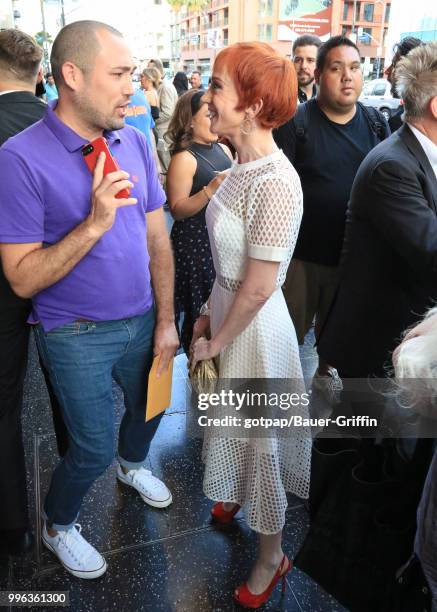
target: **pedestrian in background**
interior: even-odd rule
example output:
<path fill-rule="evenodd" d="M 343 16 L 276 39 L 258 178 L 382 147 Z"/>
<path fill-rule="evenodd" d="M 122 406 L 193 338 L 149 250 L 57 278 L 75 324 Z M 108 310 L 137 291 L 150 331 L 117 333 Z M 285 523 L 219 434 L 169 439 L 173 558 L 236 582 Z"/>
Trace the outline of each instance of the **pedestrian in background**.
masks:
<path fill-rule="evenodd" d="M 206 226 L 205 215 L 210 200 L 226 176 L 224 172 L 231 166 L 232 158 L 228 147 L 217 143 L 217 135 L 211 132 L 208 106 L 202 99 L 204 91 L 192 90 L 182 96 L 178 102 L 166 136 L 170 145 L 171 159 L 167 179 L 167 196 L 171 214 L 175 220 L 172 227 L 171 236 L 175 261 L 175 309 L 177 322 L 183 316 L 183 322 L 181 332 L 181 343 L 188 356 L 191 342 L 194 324 L 200 313 L 201 306 L 206 302 L 211 292 L 215 276 L 210 244 Z"/>
<path fill-rule="evenodd" d="M 140 76 L 141 87 L 151 108 L 151 114 L 154 121 L 158 119 L 160 114 L 158 90 L 161 80 L 160 75 L 156 68 L 144 69 Z"/>
<path fill-rule="evenodd" d="M 188 91 L 188 79 L 187 75 L 183 72 L 177 72 L 174 77 L 173 82 L 173 84 L 176 90 L 179 97 Z"/>
<path fill-rule="evenodd" d="M 203 86 L 201 78 L 201 73 L 196 70 L 192 72 L 190 79 L 190 84 L 192 89 L 201 90 L 203 90 Z"/>
<path fill-rule="evenodd" d="M 5 276 L 0 265 L 0 498 L 4 501 L 0 507 L 0 543 L 10 552 L 19 552 L 30 548 L 32 540 L 29 524 L 27 501 L 26 474 L 21 422 L 23 389 L 27 366 L 30 326 L 27 321 L 31 311 L 31 301 L 15 294 Z M 42 51 L 33 38 L 18 29 L 4 29 L 0 33 L 0 145 L 39 120 L 46 114 L 47 106 L 43 101 L 34 95 L 36 82 L 40 76 Z M 58 448 L 60 455 L 64 455 L 68 446 L 68 436 L 59 405 L 50 382 L 47 371 L 41 362 L 52 410 Z"/>
<path fill-rule="evenodd" d="M 391 93 L 394 98 L 401 98 L 396 88 L 396 78 L 395 74 L 396 66 L 400 59 L 408 54 L 413 49 L 423 44 L 420 39 L 413 37 L 405 37 L 393 47 L 393 57 L 390 65 L 386 69 L 384 73 L 391 86 Z M 401 127 L 403 123 L 404 106 L 401 100 L 398 110 L 390 118 L 388 122 L 392 133 Z"/>
<path fill-rule="evenodd" d="M 323 42 L 317 36 L 309 35 L 304 35 L 299 37 L 293 42 L 292 51 L 292 57 L 296 70 L 299 87 L 298 94 L 299 103 L 302 103 L 316 96 L 317 90 L 315 82 L 315 70 L 316 66 L 317 52 Z"/>
<path fill-rule="evenodd" d="M 166 173 L 170 162 L 170 154 L 164 136 L 168 130 L 169 124 L 175 108 L 178 98 L 177 92 L 173 84 L 165 78 L 163 64 L 158 58 L 149 60 L 148 68 L 156 68 L 160 75 L 160 81 L 157 90 L 160 115 L 155 121 L 158 138 L 157 147 L 158 154 L 163 172 Z"/>
<path fill-rule="evenodd" d="M 52 73 L 47 73 L 46 77 L 45 88 L 45 94 L 47 102 L 49 102 L 58 98 L 58 93 L 54 79 Z"/>

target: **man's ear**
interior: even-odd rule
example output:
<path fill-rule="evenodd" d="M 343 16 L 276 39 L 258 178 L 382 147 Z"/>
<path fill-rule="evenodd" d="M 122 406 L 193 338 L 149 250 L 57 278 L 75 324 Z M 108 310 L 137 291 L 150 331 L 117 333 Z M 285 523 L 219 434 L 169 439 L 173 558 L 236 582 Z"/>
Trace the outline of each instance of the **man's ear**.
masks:
<path fill-rule="evenodd" d="M 435 121 L 436 119 L 437 121 L 437 96 L 433 96 L 435 97 L 432 97 L 429 103 L 429 109 Z"/>
<path fill-rule="evenodd" d="M 77 67 L 74 63 L 70 62 L 65 62 L 61 69 L 64 81 L 68 87 L 75 91 L 80 87 L 83 82 L 83 73 L 81 69 Z"/>

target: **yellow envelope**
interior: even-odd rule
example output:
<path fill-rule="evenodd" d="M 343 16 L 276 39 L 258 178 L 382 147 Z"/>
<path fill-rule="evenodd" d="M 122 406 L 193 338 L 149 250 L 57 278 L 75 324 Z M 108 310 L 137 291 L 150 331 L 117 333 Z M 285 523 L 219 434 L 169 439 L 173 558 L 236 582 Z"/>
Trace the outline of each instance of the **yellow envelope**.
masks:
<path fill-rule="evenodd" d="M 160 358 L 160 355 L 156 355 L 154 359 L 149 375 L 148 382 L 148 388 L 145 418 L 146 423 L 154 417 L 163 412 L 170 406 L 171 402 L 173 363 L 174 359 L 172 358 L 166 371 L 162 372 L 159 379 L 156 374 Z"/>

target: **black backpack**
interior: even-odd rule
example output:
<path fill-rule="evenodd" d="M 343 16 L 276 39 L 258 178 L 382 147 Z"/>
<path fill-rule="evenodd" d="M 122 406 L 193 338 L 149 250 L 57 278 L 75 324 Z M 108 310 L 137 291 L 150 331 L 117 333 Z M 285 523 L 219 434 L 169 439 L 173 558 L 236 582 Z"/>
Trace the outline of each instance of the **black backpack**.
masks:
<path fill-rule="evenodd" d="M 358 101 L 357 104 L 362 110 L 365 117 L 371 129 L 380 142 L 381 141 L 388 137 L 387 124 L 382 114 L 376 109 L 372 107 L 367 107 Z M 307 106 L 308 102 L 299 105 L 293 119 L 296 131 L 297 142 L 305 143 L 307 139 L 309 120 L 309 115 Z"/>

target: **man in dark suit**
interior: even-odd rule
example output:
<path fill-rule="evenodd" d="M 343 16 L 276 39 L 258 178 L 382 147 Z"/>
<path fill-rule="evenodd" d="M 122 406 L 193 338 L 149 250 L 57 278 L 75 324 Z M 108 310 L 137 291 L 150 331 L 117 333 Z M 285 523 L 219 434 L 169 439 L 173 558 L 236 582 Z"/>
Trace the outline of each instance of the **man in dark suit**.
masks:
<path fill-rule="evenodd" d="M 337 368 L 342 377 L 364 377 L 371 374 L 384 376 L 384 368 L 404 329 L 418 320 L 437 298 L 437 182 L 436 178 L 437 148 L 437 42 L 415 49 L 399 62 L 396 73 L 398 86 L 404 99 L 406 124 L 393 135 L 370 152 L 361 165 L 353 185 L 347 216 L 341 266 L 341 282 L 332 310 L 319 340 L 319 353 Z M 414 81 L 406 69 L 419 71 L 422 54 L 429 61 L 428 74 L 418 73 Z"/>
<path fill-rule="evenodd" d="M 31 308 L 30 301 L 18 297 L 13 293 L 0 265 L 0 497 L 2 501 L 0 508 L 0 544 L 9 552 L 24 550 L 31 546 L 31 537 L 28 531 L 28 517 L 24 453 L 22 440 L 21 417 L 23 386 L 26 370 L 30 329 L 27 320 Z M 34 94 L 43 51 L 30 36 L 18 30 L 10 29 L 0 31 L 0 145 L 43 117 L 47 105 Z M 46 375 L 46 381 L 49 391 L 60 453 L 64 453 L 68 444 L 66 431 L 54 393 Z"/>
<path fill-rule="evenodd" d="M 397 132 L 374 148 L 362 162 L 353 184 L 347 215 L 345 238 L 340 266 L 340 285 L 330 313 L 318 341 L 319 354 L 337 369 L 344 382 L 342 399 L 333 416 L 375 416 L 380 426 L 387 409 L 387 398 L 374 391 L 379 386 L 374 377 L 386 377 L 391 355 L 405 329 L 414 324 L 437 299 L 437 42 L 415 48 L 399 62 L 396 71 L 397 85 L 405 103 L 405 123 Z M 395 610 L 385 599 L 399 567 L 407 561 L 413 545 L 416 511 L 432 453 L 432 440 L 410 438 L 409 442 L 399 439 L 374 438 L 376 429 L 369 433 L 355 427 L 349 453 L 354 453 L 353 470 L 345 453 L 341 464 L 340 446 L 331 438 L 332 455 L 320 451 L 320 440 L 314 446 L 310 493 L 311 527 L 296 562 L 345 606 L 356 611 L 391 612 Z M 326 470 L 335 455 L 338 459 L 332 479 L 328 479 Z M 313 496 L 322 484 L 325 492 L 318 500 Z M 396 427 L 400 426 L 398 414 L 393 421 Z"/>

